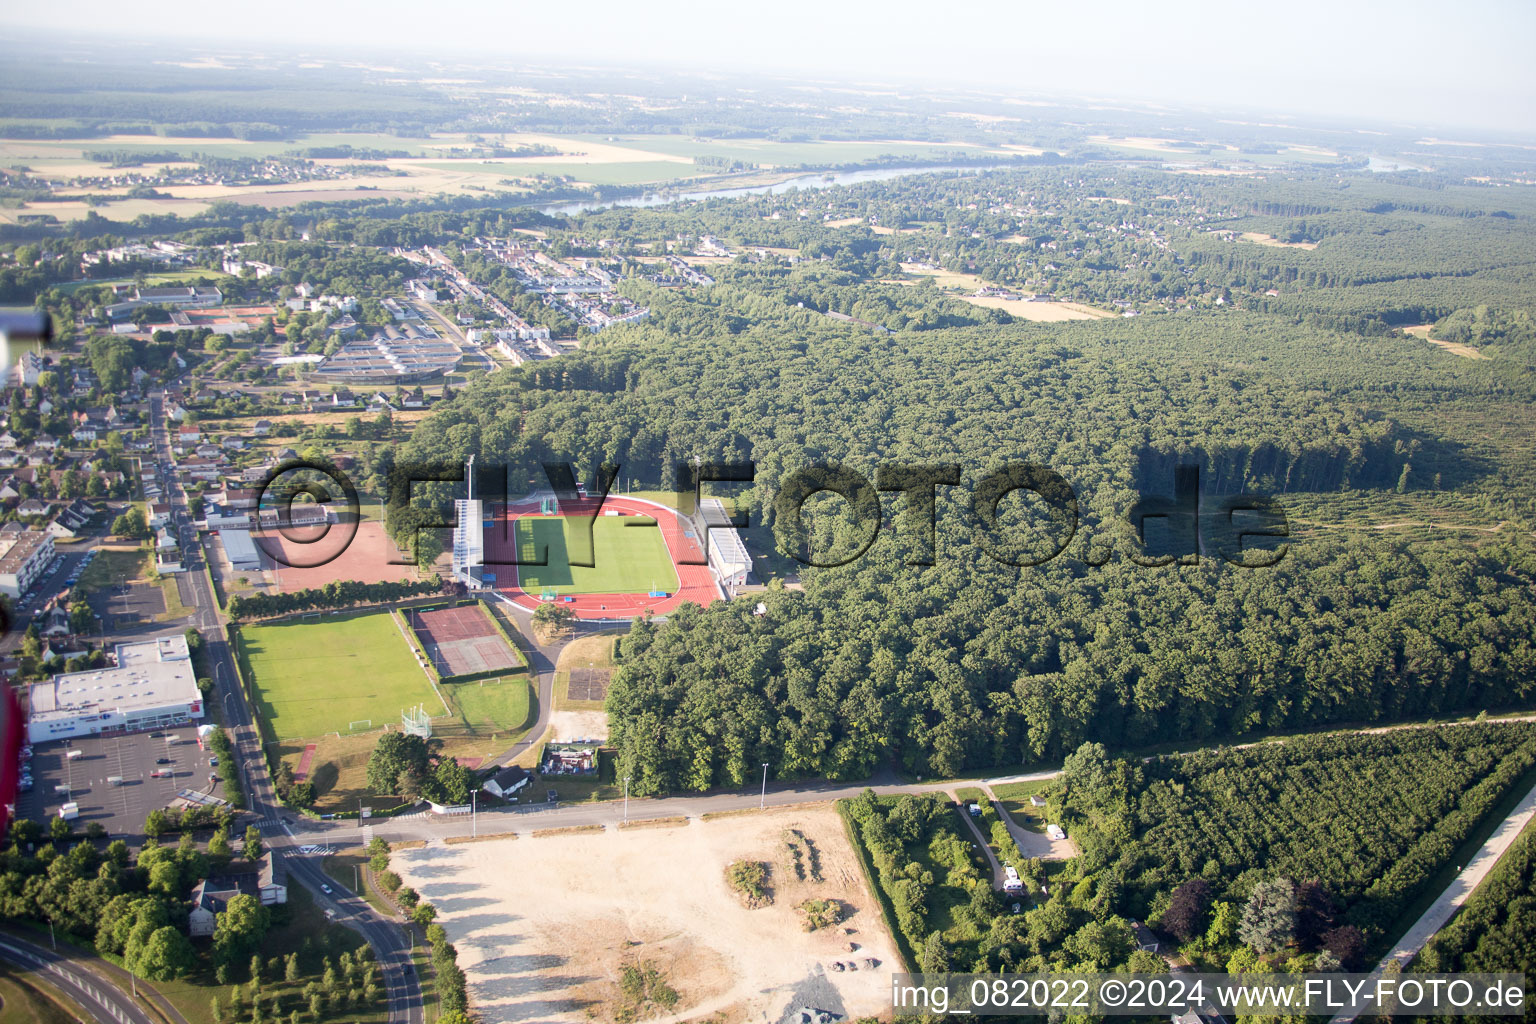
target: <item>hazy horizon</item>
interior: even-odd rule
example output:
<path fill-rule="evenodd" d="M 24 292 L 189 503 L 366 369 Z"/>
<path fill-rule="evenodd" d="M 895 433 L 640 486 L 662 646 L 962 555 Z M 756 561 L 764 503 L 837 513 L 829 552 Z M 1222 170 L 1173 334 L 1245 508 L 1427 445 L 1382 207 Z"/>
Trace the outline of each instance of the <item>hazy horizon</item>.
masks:
<path fill-rule="evenodd" d="M 81 38 L 116 36 L 198 49 L 344 54 L 407 53 L 421 61 L 483 63 L 491 59 L 545 65 L 567 61 L 593 66 L 662 68 L 727 75 L 777 74 L 826 83 L 873 81 L 931 89 L 945 86 L 1013 95 L 1090 97 L 1187 107 L 1527 134 L 1536 131 L 1536 66 L 1526 52 L 1536 36 L 1536 6 L 1493 0 L 1465 5 L 1455 13 L 1425 2 L 1405 3 L 1384 14 L 1307 1 L 1278 13 L 1234 10 L 1202 3 L 1171 10 L 1116 3 L 1096 7 L 1091 19 L 1056 9 L 982 4 L 959 19 L 907 0 L 860 8 L 829 8 L 796 0 L 767 12 L 720 10 L 686 2 L 637 8 L 602 0 L 587 4 L 576 28 L 568 15 L 542 7 L 512 12 L 477 0 L 423 10 L 398 0 L 311 6 L 282 0 L 266 4 L 261 16 L 172 0 L 156 5 L 156 21 L 149 29 L 133 7 L 62 0 L 42 8 L 8 10 L 2 21 L 11 29 Z"/>

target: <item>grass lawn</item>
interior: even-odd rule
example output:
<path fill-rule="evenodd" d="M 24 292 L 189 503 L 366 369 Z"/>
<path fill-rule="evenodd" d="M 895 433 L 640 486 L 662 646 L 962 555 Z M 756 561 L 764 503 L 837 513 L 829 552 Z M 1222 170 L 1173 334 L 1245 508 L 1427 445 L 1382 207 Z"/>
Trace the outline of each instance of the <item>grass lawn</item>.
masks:
<path fill-rule="evenodd" d="M 1037 794 L 1045 795 L 1053 780 L 1015 783 L 992 787 L 993 794 L 1012 820 L 1020 827 L 1043 834 L 1046 824 L 1044 813 L 1046 808 L 1033 807 L 1030 803 L 1030 797 Z"/>
<path fill-rule="evenodd" d="M 266 959 L 299 952 L 302 977 L 294 983 L 283 982 L 281 970 L 269 972 L 262 982 L 263 1010 L 268 1012 L 273 994 L 280 996 L 283 1020 L 292 1010 L 301 1010 L 301 1018 L 308 1019 L 307 1005 L 303 1005 L 301 990 L 306 983 L 319 980 L 324 970 L 322 958 L 356 950 L 366 944 L 359 933 L 327 921 L 306 888 L 291 884 L 287 904 L 274 908 L 277 923 L 270 927 L 260 950 Z M 204 959 L 193 973 L 179 980 L 154 983 L 154 987 L 166 997 L 190 1024 L 214 1024 L 210 1000 L 217 995 L 228 1021 L 230 986 L 217 984 L 209 961 Z M 389 1019 L 382 994 L 376 1005 L 327 1013 L 327 1019 L 370 1024 Z M 234 975 L 245 989 L 247 970 L 242 962 Z M 239 1019 L 248 1019 L 250 1007 L 248 1001 Z M 201 950 L 209 940 L 196 940 L 193 944 Z"/>
<path fill-rule="evenodd" d="M 363 895 L 376 912 L 386 918 L 392 918 L 397 913 L 396 909 L 365 881 L 363 876 L 370 858 L 362 846 L 354 846 L 335 852 L 322 859 L 322 868 L 331 879 L 354 893 Z"/>
<path fill-rule="evenodd" d="M 599 517 L 592 519 L 557 516 L 526 516 L 515 521 L 519 559 L 529 563 L 544 556 L 547 566 L 522 565 L 517 568 L 521 589 L 535 596 L 547 590 L 559 594 L 638 594 L 657 589 L 675 593 L 678 579 L 659 528 L 633 525 L 642 521 L 637 517 Z M 572 559 L 593 563 L 591 567 L 571 564 Z M 585 529 L 589 522 L 592 528 L 590 544 Z"/>
<path fill-rule="evenodd" d="M 122 580 L 132 582 L 143 578 L 149 563 L 150 553 L 146 548 L 120 549 L 101 547 L 78 579 L 77 585 L 88 590 L 104 589 L 115 586 Z"/>
<path fill-rule="evenodd" d="M 160 581 L 160 586 L 165 598 L 166 606 L 166 611 L 158 617 L 160 621 L 172 621 L 185 617 L 193 611 L 180 600 L 177 575 L 167 575 Z"/>
<path fill-rule="evenodd" d="M 501 680 L 444 685 L 442 689 L 451 704 L 450 717 L 433 717 L 434 739 L 441 741 L 441 756 L 482 759 L 499 753 L 525 733 L 531 714 L 530 688 L 526 676 L 514 675 Z M 361 802 L 378 807 L 393 805 L 395 799 L 372 794 L 366 787 L 366 763 L 380 735 L 377 730 L 355 735 L 318 735 L 307 738 L 317 745 L 310 772 L 318 790 L 316 812 L 356 811 Z M 296 769 L 306 743 L 301 738 L 278 742 L 274 753 Z M 398 706 L 388 721 L 398 721 Z M 530 757 L 538 753 L 538 746 L 528 751 Z"/>
<path fill-rule="evenodd" d="M 376 612 L 344 617 L 323 615 L 317 620 L 241 628 L 239 652 L 268 740 L 310 738 L 333 732 L 349 733 L 351 723 L 371 722 L 371 730 L 398 719 L 402 709 L 423 702 L 432 714 L 443 714 L 445 710 L 389 612 Z"/>
<path fill-rule="evenodd" d="M 483 737 L 508 736 L 523 731 L 528 723 L 530 708 L 530 688 L 526 677 L 518 675 L 499 679 L 443 684 L 441 688 L 449 704 L 450 720 L 433 721 L 433 736 L 478 736 Z"/>
<path fill-rule="evenodd" d="M 78 1019 L 72 1008 L 74 1004 L 46 982 L 46 976 L 35 972 L 25 971 L 8 962 L 0 962 L 0 1024 L 71 1024 Z"/>

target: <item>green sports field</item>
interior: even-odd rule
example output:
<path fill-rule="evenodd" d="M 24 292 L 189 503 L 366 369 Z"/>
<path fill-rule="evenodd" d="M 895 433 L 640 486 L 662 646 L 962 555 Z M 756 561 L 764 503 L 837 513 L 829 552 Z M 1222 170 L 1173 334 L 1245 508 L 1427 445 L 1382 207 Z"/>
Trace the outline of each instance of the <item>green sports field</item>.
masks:
<path fill-rule="evenodd" d="M 359 731 L 399 722 L 401 709 L 424 703 L 429 715 L 438 716 L 446 712 L 389 612 L 343 617 L 321 616 L 317 619 L 266 626 L 248 626 L 240 629 L 239 655 L 268 740 L 311 739 L 334 731 L 346 734 L 355 721 Z"/>
<path fill-rule="evenodd" d="M 657 589 L 672 593 L 678 589 L 678 579 L 660 530 L 653 526 L 625 525 L 640 523 L 637 517 L 599 517 L 593 519 L 557 516 L 525 516 L 515 521 L 518 560 L 532 562 L 547 548 L 547 565 L 518 565 L 519 587 L 534 597 L 546 591 L 561 595 L 588 594 L 643 594 Z M 588 522 L 592 525 L 592 543 L 596 558 L 590 556 L 586 530 Z M 571 559 L 595 563 L 590 567 L 570 564 Z"/>

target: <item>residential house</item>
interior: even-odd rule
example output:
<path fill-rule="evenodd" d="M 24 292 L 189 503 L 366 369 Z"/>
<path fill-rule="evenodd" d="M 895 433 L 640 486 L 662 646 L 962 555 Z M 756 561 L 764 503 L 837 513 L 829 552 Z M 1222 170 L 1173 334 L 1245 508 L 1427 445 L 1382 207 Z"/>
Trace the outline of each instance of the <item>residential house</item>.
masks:
<path fill-rule="evenodd" d="M 255 422 L 251 429 L 254 436 L 267 436 L 271 433 L 272 426 L 271 421 L 262 419 Z"/>
<path fill-rule="evenodd" d="M 524 769 L 514 765 L 503 769 L 485 781 L 482 785 L 483 790 L 503 799 L 510 799 L 518 792 L 530 784 L 533 777 Z"/>
<path fill-rule="evenodd" d="M 47 515 L 51 509 L 47 503 L 36 498 L 30 498 L 21 502 L 16 509 L 18 515 L 22 517 L 38 517 Z"/>

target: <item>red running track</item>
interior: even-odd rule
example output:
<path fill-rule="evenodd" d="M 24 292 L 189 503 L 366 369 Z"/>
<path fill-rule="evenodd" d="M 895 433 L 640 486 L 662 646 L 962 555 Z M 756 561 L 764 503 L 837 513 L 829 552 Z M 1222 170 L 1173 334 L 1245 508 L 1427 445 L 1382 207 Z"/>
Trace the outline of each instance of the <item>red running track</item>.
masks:
<path fill-rule="evenodd" d="M 582 620 L 629 620 L 645 614 L 665 616 L 687 601 L 703 606 L 723 597 L 708 566 L 679 564 L 681 558 L 702 562 L 704 558 L 699 538 L 686 536 L 687 524 L 673 509 L 644 500 L 610 495 L 601 506 L 602 512 L 613 511 L 656 518 L 679 580 L 679 589 L 666 599 L 652 598 L 644 594 L 590 594 L 570 595 L 570 602 L 561 597 L 556 602 Z M 511 523 L 522 516 L 539 516 L 538 499 L 511 504 L 497 517 L 483 539 L 487 570 L 499 578 L 495 589 L 519 607 L 531 612 L 544 602 L 518 585 L 518 567 L 510 563 L 516 559 L 515 534 Z M 561 515 L 592 515 L 594 499 L 561 506 Z M 502 583 L 504 573 L 512 582 Z"/>

